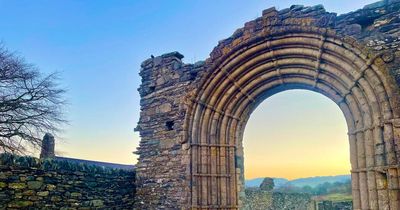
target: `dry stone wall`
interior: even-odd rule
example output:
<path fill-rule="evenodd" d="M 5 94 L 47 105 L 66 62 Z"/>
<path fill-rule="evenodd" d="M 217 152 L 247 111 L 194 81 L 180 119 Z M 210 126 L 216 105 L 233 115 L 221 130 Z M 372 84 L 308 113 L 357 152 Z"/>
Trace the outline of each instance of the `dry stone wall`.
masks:
<path fill-rule="evenodd" d="M 135 183 L 135 172 L 116 169 L 112 169 L 82 164 L 71 163 L 67 161 L 53 161 L 49 159 L 42 160 L 30 157 L 22 157 L 5 154 L 0 154 L 0 209 L 62 209 L 66 210 L 85 209 L 132 209 L 134 199 Z"/>

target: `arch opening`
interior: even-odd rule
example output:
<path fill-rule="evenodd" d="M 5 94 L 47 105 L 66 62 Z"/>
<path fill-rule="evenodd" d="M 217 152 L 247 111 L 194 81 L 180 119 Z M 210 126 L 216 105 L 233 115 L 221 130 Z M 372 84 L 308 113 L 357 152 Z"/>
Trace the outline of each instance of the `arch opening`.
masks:
<path fill-rule="evenodd" d="M 246 160 L 252 151 L 257 150 L 253 160 L 256 161 L 269 161 L 268 154 L 270 152 L 274 153 L 274 160 L 278 161 L 279 153 L 282 152 L 289 154 L 294 151 L 297 155 L 307 155 L 305 151 L 312 152 L 316 149 L 325 149 L 325 145 L 329 145 L 322 153 L 314 154 L 322 155 L 330 151 L 329 147 L 340 156 L 340 159 L 335 159 L 337 163 L 343 165 L 341 170 L 328 171 L 328 167 L 325 172 L 299 173 L 292 171 L 287 171 L 279 173 L 273 173 L 272 168 L 250 171 L 245 171 L 245 178 L 256 178 L 262 174 L 272 176 L 279 176 L 290 179 L 299 178 L 312 175 L 332 175 L 346 174 L 350 173 L 349 150 L 346 122 L 343 113 L 336 104 L 326 97 L 320 94 L 311 91 L 298 89 L 280 92 L 274 95 L 264 101 L 253 111 L 249 120 L 245 126 L 243 141 L 245 159 L 245 168 L 248 168 L 246 163 L 251 163 Z M 262 162 L 258 162 L 259 166 L 255 167 L 261 167 Z M 285 151 L 286 146 L 291 151 Z M 266 153 L 260 153 L 265 150 L 269 152 Z M 313 159 L 304 159 L 306 162 Z M 298 147 L 299 151 L 295 151 Z M 299 162 L 299 160 L 293 160 Z"/>
<path fill-rule="evenodd" d="M 320 94 L 307 90 L 296 89 L 280 92 L 266 99 L 254 110 L 245 126 L 243 140 L 243 149 L 245 194 L 243 203 L 244 209 L 283 209 L 283 205 L 287 207 L 296 203 L 303 209 L 311 209 L 315 206 L 324 204 L 323 200 L 329 202 L 332 197 L 336 198 L 333 205 L 351 206 L 351 185 L 349 147 L 346 122 L 343 113 L 337 105 L 328 98 Z M 260 187 L 265 177 L 274 179 L 274 188 Z"/>

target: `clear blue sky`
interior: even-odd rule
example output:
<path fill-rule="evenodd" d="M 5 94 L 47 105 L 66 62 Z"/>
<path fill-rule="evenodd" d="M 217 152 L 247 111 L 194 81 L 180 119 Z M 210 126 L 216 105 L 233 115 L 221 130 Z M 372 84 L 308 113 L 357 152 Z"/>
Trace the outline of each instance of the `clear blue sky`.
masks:
<path fill-rule="evenodd" d="M 125 163 L 132 163 L 136 161 L 132 153 L 138 145 L 139 137 L 133 130 L 139 117 L 139 96 L 137 90 L 141 81 L 138 75 L 140 63 L 152 54 L 157 55 L 172 51 L 178 51 L 185 55 L 184 62 L 193 62 L 205 59 L 218 41 L 228 37 L 246 22 L 260 16 L 262 10 L 275 5 L 280 10 L 294 4 L 314 5 L 323 3 L 328 11 L 344 13 L 354 10 L 374 1 L 346 0 L 315 1 L 261 0 L 198 0 L 106 1 L 79 1 L 75 0 L 61 1 L 0 0 L 0 38 L 7 47 L 22 56 L 45 72 L 59 71 L 62 75 L 62 85 L 68 89 L 67 99 L 70 103 L 67 114 L 70 124 L 61 135 L 62 141 L 57 148 L 63 155 L 83 158 Z"/>

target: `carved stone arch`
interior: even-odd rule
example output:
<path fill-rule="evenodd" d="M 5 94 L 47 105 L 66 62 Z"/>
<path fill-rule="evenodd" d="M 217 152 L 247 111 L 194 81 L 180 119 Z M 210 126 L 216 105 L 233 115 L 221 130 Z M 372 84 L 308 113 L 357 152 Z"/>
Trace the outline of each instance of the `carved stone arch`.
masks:
<path fill-rule="evenodd" d="M 399 121 L 398 98 L 395 81 L 389 76 L 386 68 L 380 60 L 380 55 L 367 54 L 355 40 L 337 34 L 332 30 L 313 27 L 288 26 L 283 29 L 273 27 L 246 40 L 240 40 L 238 45 L 213 50 L 223 52 L 223 56 L 207 61 L 209 65 L 196 93 L 191 99 L 192 103 L 186 117 L 186 139 L 190 142 L 191 162 L 191 209 L 235 209 L 240 207 L 240 193 L 243 189 L 243 159 L 242 136 L 244 128 L 250 114 L 261 101 L 278 92 L 290 89 L 307 89 L 323 94 L 338 104 L 344 114 L 348 126 L 352 171 L 352 184 L 354 209 L 399 209 L 398 161 L 396 155 L 397 138 L 394 134 L 399 132 L 395 124 Z"/>

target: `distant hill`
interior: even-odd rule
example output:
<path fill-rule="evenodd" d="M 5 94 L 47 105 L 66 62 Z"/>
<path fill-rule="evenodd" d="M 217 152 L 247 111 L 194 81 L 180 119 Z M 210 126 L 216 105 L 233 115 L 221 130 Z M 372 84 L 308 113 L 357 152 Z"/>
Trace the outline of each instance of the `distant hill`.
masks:
<path fill-rule="evenodd" d="M 350 180 L 352 176 L 348 175 L 338 175 L 336 176 L 321 176 L 306 178 L 302 178 L 289 181 L 290 184 L 294 186 L 299 187 L 307 186 L 314 187 L 318 185 L 318 184 L 322 184 L 326 182 L 331 183 L 338 182 L 343 183 Z"/>
<path fill-rule="evenodd" d="M 282 178 L 274 178 L 275 188 L 277 188 L 281 187 L 285 185 L 292 185 L 298 187 L 308 186 L 313 187 L 317 186 L 318 184 L 322 184 L 326 182 L 332 183 L 336 182 L 340 182 L 342 183 L 350 180 L 352 176 L 348 175 L 338 175 L 336 176 L 322 176 L 303 178 L 295 179 L 290 181 L 286 179 Z M 257 187 L 260 185 L 264 178 L 254 178 L 256 179 L 245 180 L 245 187 Z"/>
<path fill-rule="evenodd" d="M 256 179 L 246 180 L 245 181 L 245 187 L 259 187 L 259 186 L 262 182 L 264 178 L 254 178 Z M 275 188 L 282 186 L 289 182 L 290 181 L 284 178 L 273 178 L 274 180 Z"/>

